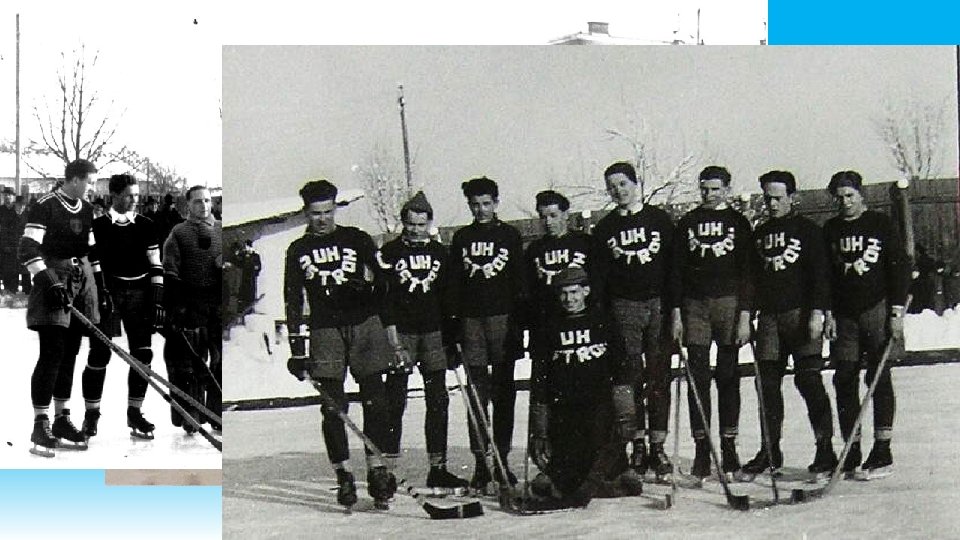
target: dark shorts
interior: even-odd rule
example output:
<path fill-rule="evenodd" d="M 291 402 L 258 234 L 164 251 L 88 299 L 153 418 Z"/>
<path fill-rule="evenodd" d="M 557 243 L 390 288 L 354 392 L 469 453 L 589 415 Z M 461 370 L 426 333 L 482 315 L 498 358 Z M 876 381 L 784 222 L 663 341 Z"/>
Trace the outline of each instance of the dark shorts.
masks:
<path fill-rule="evenodd" d="M 646 353 L 648 357 L 647 362 L 651 362 L 652 356 L 660 354 L 663 335 L 663 316 L 661 310 L 661 302 L 659 298 L 655 298 L 641 301 L 613 298 L 611 302 L 611 308 L 614 319 L 623 338 L 628 356 L 635 359 Z M 644 365 L 636 365 L 631 368 L 636 372 L 643 369 Z"/>
<path fill-rule="evenodd" d="M 471 366 L 484 366 L 503 363 L 505 359 L 504 349 L 507 333 L 509 315 L 504 314 L 478 318 L 467 317 L 463 319 L 464 344 L 464 364 Z"/>
<path fill-rule="evenodd" d="M 386 332 L 378 316 L 373 316 L 358 325 L 336 328 L 312 328 L 310 332 L 310 351 L 311 361 L 308 367 L 311 377 L 315 379 L 323 378 L 343 380 L 347 366 L 353 378 L 357 379 L 386 370 L 390 366 L 394 353 L 387 339 Z"/>
<path fill-rule="evenodd" d="M 116 284 L 111 287 L 110 293 L 113 304 L 113 312 L 101 318 L 100 325 L 101 330 L 109 337 L 119 337 L 121 333 L 121 322 L 129 342 L 145 343 L 149 345 L 152 332 L 152 325 L 151 312 L 154 308 L 152 302 L 152 296 L 148 288 L 141 285 L 132 285 Z"/>
<path fill-rule="evenodd" d="M 442 343 L 440 331 L 421 334 L 409 334 L 399 333 L 400 342 L 408 351 L 412 361 L 418 365 L 422 375 L 440 370 L 445 370 L 447 366 L 445 352 Z"/>
<path fill-rule="evenodd" d="M 87 257 L 76 259 L 45 259 L 44 261 L 48 268 L 53 270 L 61 282 L 65 284 L 73 305 L 87 318 L 94 324 L 99 323 L 98 299 L 91 266 Z M 35 329 L 39 326 L 57 326 L 69 328 L 72 316 L 71 312 L 63 309 L 50 306 L 46 291 L 34 286 L 28 300 L 28 306 L 26 316 L 28 328 Z"/>
<path fill-rule="evenodd" d="M 733 296 L 722 296 L 724 297 L 698 299 L 684 298 L 682 302 L 682 315 L 685 345 L 702 346 L 709 346 L 713 340 L 720 346 L 735 344 L 736 330 L 738 311 L 738 299 Z"/>
<path fill-rule="evenodd" d="M 837 339 L 831 343 L 831 359 L 833 363 L 844 362 L 859 362 L 864 351 L 868 356 L 868 362 L 878 362 L 889 334 L 888 329 L 888 312 L 886 302 L 882 301 L 874 306 L 855 316 L 836 315 L 837 327 Z"/>
<path fill-rule="evenodd" d="M 810 311 L 798 308 L 780 313 L 760 312 L 756 337 L 757 360 L 774 362 L 786 359 L 787 355 L 792 355 L 795 362 L 801 358 L 815 355 L 819 357 L 822 353 L 823 344 L 822 339 L 811 341 L 809 335 L 809 323 Z"/>

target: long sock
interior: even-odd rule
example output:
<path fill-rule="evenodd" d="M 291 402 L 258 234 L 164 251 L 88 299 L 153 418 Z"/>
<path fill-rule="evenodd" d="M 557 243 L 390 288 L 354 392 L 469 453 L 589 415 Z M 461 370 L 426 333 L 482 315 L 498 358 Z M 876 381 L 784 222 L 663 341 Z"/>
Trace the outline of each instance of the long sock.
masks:
<path fill-rule="evenodd" d="M 740 405 L 741 400 L 740 391 L 740 384 L 738 368 L 738 348 L 734 346 L 719 346 L 718 350 L 715 376 L 717 385 L 718 399 L 718 418 L 721 428 L 728 433 L 736 433 L 739 425 Z"/>
<path fill-rule="evenodd" d="M 502 363 L 494 365 L 492 370 L 493 398 L 493 427 L 495 443 L 501 458 L 506 466 L 506 458 L 512 445 L 512 439 L 514 427 L 516 392 L 514 378 L 514 361 L 505 361 Z"/>
<path fill-rule="evenodd" d="M 702 346 L 689 346 L 689 366 L 693 376 L 693 382 L 701 399 L 704 415 L 709 424 L 711 415 L 710 382 L 709 357 L 709 348 Z M 688 390 L 688 406 L 690 414 L 690 420 L 691 430 L 694 438 L 703 438 L 707 432 L 707 428 L 700 416 L 694 392 Z"/>
<path fill-rule="evenodd" d="M 424 424 L 427 452 L 433 455 L 445 455 L 447 450 L 449 398 L 445 383 L 446 370 L 439 370 L 423 375 L 426 409 Z"/>

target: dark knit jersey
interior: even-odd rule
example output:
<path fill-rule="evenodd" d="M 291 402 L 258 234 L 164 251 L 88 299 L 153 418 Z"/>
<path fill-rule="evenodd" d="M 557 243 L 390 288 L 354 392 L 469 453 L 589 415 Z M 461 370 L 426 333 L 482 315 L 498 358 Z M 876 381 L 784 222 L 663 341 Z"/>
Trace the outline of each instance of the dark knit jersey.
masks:
<path fill-rule="evenodd" d="M 446 300 L 448 313 L 464 317 L 483 317 L 510 313 L 523 289 L 522 261 L 523 251 L 520 233 L 516 228 L 500 221 L 496 220 L 485 224 L 473 223 L 458 230 L 453 236 L 450 253 L 451 260 L 450 293 Z"/>
<path fill-rule="evenodd" d="M 221 221 L 210 220 L 206 221 L 188 220 L 177 225 L 171 230 L 163 246 L 163 263 L 164 275 L 174 279 L 178 279 L 180 284 L 192 289 L 207 289 L 222 286 L 222 260 Z"/>
<path fill-rule="evenodd" d="M 628 384 L 631 380 L 622 338 L 611 321 L 601 315 L 599 310 L 588 309 L 580 314 L 574 315 L 565 314 L 552 319 L 536 334 L 533 357 L 539 359 L 535 365 L 533 377 L 532 400 L 543 403 L 583 403 L 586 407 L 609 397 L 611 384 Z"/>
<path fill-rule="evenodd" d="M 640 300 L 667 296 L 668 290 L 666 279 L 670 272 L 674 235 L 674 226 L 668 214 L 656 206 L 646 205 L 638 212 L 622 215 L 615 209 L 600 220 L 594 229 L 596 280 L 603 288 L 605 297 Z"/>
<path fill-rule="evenodd" d="M 832 309 L 842 315 L 858 315 L 886 297 L 891 305 L 904 305 L 909 282 L 908 268 L 896 228 L 890 218 L 878 212 L 867 210 L 858 219 L 847 221 L 838 216 L 829 219 L 823 227 L 830 261 L 833 296 Z"/>
<path fill-rule="evenodd" d="M 409 242 L 400 237 L 385 244 L 380 250 L 377 256 L 381 267 L 386 273 L 387 285 L 387 293 L 383 311 L 383 325 L 396 324 L 398 332 L 408 334 L 426 333 L 439 331 L 442 318 L 442 295 L 448 268 L 447 248 L 437 241 L 419 242 Z"/>
<path fill-rule="evenodd" d="M 796 308 L 817 309 L 824 310 L 829 308 L 829 273 L 822 231 L 816 223 L 796 213 L 779 219 L 772 219 L 758 226 L 754 234 L 755 247 L 758 255 L 756 259 L 754 307 L 762 311 L 778 313 Z"/>
<path fill-rule="evenodd" d="M 67 259 L 87 256 L 97 269 L 95 254 L 90 253 L 95 241 L 92 231 L 93 207 L 88 201 L 81 199 L 72 199 L 64 194 L 59 189 L 40 198 L 31 206 L 19 247 L 20 261 L 34 273 L 43 259 Z"/>
<path fill-rule="evenodd" d="M 94 236 L 96 240 L 96 249 L 102 270 L 109 280 L 134 281 L 150 279 L 156 283 L 160 280 L 154 279 L 163 275 L 163 269 L 160 263 L 158 242 L 156 236 L 155 224 L 143 215 L 132 213 L 112 220 L 110 213 L 94 219 L 93 226 Z"/>
<path fill-rule="evenodd" d="M 284 278 L 284 297 L 288 327 L 296 331 L 300 323 L 304 322 L 304 299 L 309 310 L 309 325 L 313 328 L 331 328 L 356 325 L 379 313 L 381 308 L 380 295 L 384 289 L 384 275 L 376 259 L 376 248 L 372 239 L 368 234 L 355 227 L 339 226 L 332 232 L 323 236 L 308 232 L 291 243 L 286 252 Z"/>
<path fill-rule="evenodd" d="M 728 296 L 738 296 L 741 311 L 750 308 L 752 253 L 752 237 L 750 224 L 742 214 L 728 207 L 721 209 L 708 209 L 699 207 L 687 213 L 679 222 L 676 231 L 677 236 L 674 245 L 674 266 L 671 272 L 673 305 L 679 307 L 681 298 L 701 299 Z"/>
<path fill-rule="evenodd" d="M 556 292 L 551 285 L 554 276 L 563 269 L 574 266 L 583 268 L 589 275 L 592 271 L 591 240 L 588 234 L 577 231 L 570 231 L 560 237 L 545 236 L 532 241 L 524 253 L 525 283 L 529 289 L 528 293 L 533 302 L 527 311 L 531 314 L 535 311 L 542 313 L 552 310 L 556 305 Z"/>

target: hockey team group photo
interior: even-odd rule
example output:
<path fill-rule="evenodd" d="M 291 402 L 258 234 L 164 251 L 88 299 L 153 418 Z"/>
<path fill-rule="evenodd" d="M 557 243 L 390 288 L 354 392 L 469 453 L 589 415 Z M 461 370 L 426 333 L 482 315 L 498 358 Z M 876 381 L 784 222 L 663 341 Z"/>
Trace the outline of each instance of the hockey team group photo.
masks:
<path fill-rule="evenodd" d="M 340 48 L 226 47 L 224 51 L 224 168 L 228 197 L 224 237 L 233 254 L 224 282 L 226 402 L 230 441 L 224 459 L 224 521 L 228 535 L 268 530 L 258 512 L 277 512 L 290 535 L 322 530 L 348 536 L 419 535 L 435 530 L 464 535 L 623 535 L 642 526 L 645 534 L 762 534 L 787 528 L 816 535 L 846 529 L 844 519 L 870 508 L 948 492 L 954 476 L 924 487 L 935 457 L 957 442 L 938 412 L 956 401 L 948 391 L 960 347 L 956 89 L 952 50 L 804 49 L 777 51 L 644 49 L 560 52 L 555 48 Z M 954 527 L 944 514 L 905 529 L 941 536 Z M 920 61 L 943 67 L 946 76 L 905 84 Z M 858 523 L 872 532 L 905 525 L 891 516 Z M 287 81 L 279 94 L 298 107 L 265 101 L 274 79 Z M 735 526 L 737 512 L 748 512 L 755 530 Z M 543 526 L 509 517 L 543 515 Z M 301 84 L 318 80 L 322 93 L 308 93 Z M 263 143 L 277 153 L 250 156 Z"/>

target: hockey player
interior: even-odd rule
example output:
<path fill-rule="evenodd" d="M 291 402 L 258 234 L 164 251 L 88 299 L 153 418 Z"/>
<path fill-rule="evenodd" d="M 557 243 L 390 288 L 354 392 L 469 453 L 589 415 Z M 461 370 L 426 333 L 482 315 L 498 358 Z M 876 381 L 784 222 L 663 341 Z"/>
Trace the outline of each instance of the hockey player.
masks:
<path fill-rule="evenodd" d="M 696 446 L 692 474 L 702 478 L 710 475 L 711 463 L 707 433 L 710 417 L 710 344 L 715 340 L 718 349 L 715 374 L 717 385 L 721 449 L 721 470 L 730 476 L 741 468 L 736 448 L 740 408 L 740 396 L 738 367 L 738 349 L 748 341 L 750 334 L 750 280 L 752 244 L 750 224 L 745 217 L 726 205 L 731 177 L 726 168 L 709 165 L 698 175 L 702 204 L 688 213 L 678 222 L 672 276 L 672 333 L 674 339 L 688 346 L 690 364 L 708 423 L 706 427 L 698 414 L 692 391 L 688 396 L 691 426 Z"/>
<path fill-rule="evenodd" d="M 405 366 L 409 361 L 398 341 L 395 327 L 384 328 L 380 318 L 385 277 L 376 258 L 376 248 L 370 236 L 358 228 L 336 224 L 336 186 L 325 180 L 307 182 L 300 191 L 308 226 L 304 235 L 292 242 L 286 251 L 284 281 L 284 295 L 291 356 L 287 366 L 291 374 L 302 380 L 308 376 L 346 412 L 348 404 L 344 392 L 343 383 L 347 367 L 359 386 L 363 407 L 363 430 L 378 448 L 389 448 L 389 418 L 387 396 L 383 375 L 394 367 L 396 361 Z M 336 413 L 325 408 L 322 412 L 322 431 L 328 457 L 334 469 L 339 487 L 337 499 L 340 504 L 351 507 L 357 500 L 354 477 L 348 466 L 349 453 L 344 425 Z M 368 492 L 377 505 L 383 505 L 396 491 L 396 479 L 385 463 L 367 451 L 367 476 Z M 304 307 L 309 307 L 309 318 L 304 315 Z"/>
<path fill-rule="evenodd" d="M 755 309 L 759 311 L 756 339 L 756 368 L 760 378 L 774 470 L 782 466 L 783 458 L 780 446 L 784 409 L 781 385 L 788 356 L 793 355 L 794 382 L 805 402 L 816 443 L 815 457 L 807 470 L 817 475 L 832 471 L 838 462 L 832 446 L 833 427 L 831 406 L 822 381 L 822 336 L 825 313 L 829 307 L 829 276 L 822 231 L 814 222 L 797 214 L 793 209 L 796 180 L 789 171 L 769 171 L 758 178 L 770 219 L 758 226 L 754 235 L 756 252 L 755 287 Z M 762 438 L 760 452 L 741 469 L 742 479 L 747 480 L 771 467 L 765 441 Z"/>
<path fill-rule="evenodd" d="M 627 357 L 637 378 L 633 383 L 637 414 L 637 430 L 632 442 L 631 466 L 643 476 L 649 468 L 660 480 L 672 472 L 672 465 L 663 449 L 666 437 L 670 403 L 670 356 L 666 348 L 662 310 L 669 306 L 667 279 L 669 275 L 673 245 L 673 224 L 668 214 L 655 206 L 643 203 L 642 192 L 633 166 L 625 161 L 609 165 L 604 174 L 607 191 L 617 207 L 599 221 L 593 232 L 596 257 L 595 282 L 603 285 L 604 300 L 625 341 Z M 650 454 L 645 451 L 646 415 L 649 415 Z M 649 406 L 644 406 L 645 396 Z"/>
<path fill-rule="evenodd" d="M 442 315 L 441 297 L 448 269 L 448 259 L 446 247 L 430 237 L 433 219 L 433 209 L 422 192 L 418 193 L 404 204 L 400 213 L 403 230 L 400 237 L 385 244 L 378 253 L 378 259 L 388 278 L 388 290 L 382 323 L 388 326 L 395 325 L 400 345 L 409 352 L 411 365 L 418 364 L 423 380 L 426 406 L 425 431 L 429 465 L 426 486 L 438 491 L 453 491 L 468 488 L 468 482 L 448 472 L 446 465 L 447 459 L 448 397 L 446 385 L 447 360 L 441 335 Z M 391 429 L 389 444 L 383 450 L 386 457 L 398 458 L 400 450 L 402 416 L 406 406 L 407 371 L 396 370 L 386 376 Z"/>
<path fill-rule="evenodd" d="M 543 236 L 531 242 L 524 252 L 525 284 L 532 290 L 527 293 L 531 299 L 526 319 L 526 326 L 535 330 L 547 316 L 558 311 L 559 307 L 552 285 L 553 277 L 567 267 L 576 266 L 590 272 L 591 256 L 591 243 L 590 236 L 580 231 L 571 231 L 569 227 L 569 214 L 570 202 L 564 195 L 552 190 L 538 192 L 535 199 L 535 207 L 544 232 Z"/>
<path fill-rule="evenodd" d="M 520 231 L 498 219 L 496 213 L 499 197 L 498 185 L 489 178 L 481 177 L 462 183 L 462 189 L 475 222 L 456 231 L 451 243 L 451 257 L 455 262 L 451 267 L 450 291 L 445 301 L 449 303 L 446 312 L 457 316 L 461 331 L 465 363 L 485 410 L 492 397 L 494 442 L 506 468 L 505 475 L 511 484 L 517 483 L 515 477 L 507 466 L 507 457 L 512 441 L 516 392 L 513 379 L 515 359 L 505 353 L 510 315 L 515 312 L 517 298 L 523 292 L 522 245 Z M 471 449 L 475 456 L 476 466 L 471 482 L 471 488 L 482 489 L 491 481 L 491 473 L 485 464 L 484 454 L 487 450 L 481 435 L 470 426 Z M 503 477 L 498 474 L 494 479 L 499 480 Z"/>
<path fill-rule="evenodd" d="M 543 474 L 534 479 L 532 487 L 537 495 L 553 499 L 560 506 L 585 506 L 593 497 L 629 495 L 639 495 L 642 491 L 642 481 L 639 475 L 627 466 L 624 443 L 633 439 L 636 427 L 632 366 L 625 353 L 623 342 L 614 324 L 597 309 L 588 307 L 587 300 L 590 288 L 586 272 L 580 267 L 568 267 L 555 275 L 552 284 L 562 310 L 552 314 L 533 346 L 542 362 L 532 381 L 531 393 L 530 456 Z"/>
<path fill-rule="evenodd" d="M 163 269 L 161 265 L 155 226 L 148 218 L 136 212 L 140 186 L 132 175 L 111 175 L 108 186 L 112 199 L 108 213 L 93 220 L 93 230 L 97 245 L 97 254 L 111 295 L 114 312 L 101 314 L 100 328 L 107 337 L 119 337 L 122 321 L 131 355 L 148 367 L 152 360 L 151 336 L 155 327 L 163 324 Z M 82 385 L 86 408 L 82 429 L 87 438 L 97 435 L 101 401 L 106 367 L 111 355 L 110 347 L 98 339 L 91 338 L 89 356 L 82 377 Z M 143 417 L 141 410 L 147 387 L 147 380 L 131 367 L 128 374 L 127 426 L 131 428 L 131 436 L 144 439 L 153 439 L 154 425 Z"/>
<path fill-rule="evenodd" d="M 31 452 L 51 458 L 58 443 L 63 448 L 87 449 L 85 438 L 71 421 L 67 404 L 71 394 L 74 366 L 84 328 L 72 317 L 68 308 L 71 304 L 93 323 L 98 323 L 100 311 L 111 312 L 110 298 L 92 249 L 94 245 L 92 205 L 82 198 L 94 180 L 97 169 L 87 160 L 75 160 L 65 166 L 65 179 L 61 186 L 39 199 L 31 208 L 19 247 L 21 263 L 32 273 L 34 284 L 27 305 L 27 327 L 38 332 L 40 352 L 31 380 L 31 395 L 35 416 Z M 51 431 L 48 409 L 52 398 L 54 402 L 55 417 Z"/>
<path fill-rule="evenodd" d="M 213 412 L 219 415 L 221 410 L 221 362 L 222 342 L 219 338 L 222 326 L 222 258 L 221 225 L 211 214 L 211 198 L 209 190 L 202 186 L 192 186 L 185 194 L 188 210 L 188 219 L 172 228 L 163 245 L 164 294 L 166 321 L 165 329 L 164 356 L 171 382 L 202 403 Z M 196 428 L 171 407 L 171 419 L 174 426 L 181 426 L 190 435 Z M 222 428 L 211 419 L 204 420 L 187 402 L 182 402 L 183 409 L 194 415 L 198 422 L 209 421 L 216 432 Z"/>
<path fill-rule="evenodd" d="M 887 338 L 903 341 L 903 317 L 909 278 L 909 271 L 895 225 L 887 216 L 867 209 L 862 192 L 862 176 L 855 171 L 840 171 L 831 178 L 828 189 L 838 202 L 839 214 L 826 222 L 824 229 L 830 261 L 832 293 L 832 310 L 826 318 L 825 335 L 831 341 L 831 361 L 836 369 L 834 377 L 839 423 L 844 440 L 854 439 L 842 469 L 847 474 L 854 474 L 861 463 L 860 433 L 851 433 L 859 411 L 859 376 L 861 355 L 866 354 L 866 383 L 874 379 Z M 889 362 L 880 376 L 873 398 L 875 444 L 862 467 L 867 478 L 886 475 L 893 463 L 890 447 L 895 409 L 895 400 Z"/>

